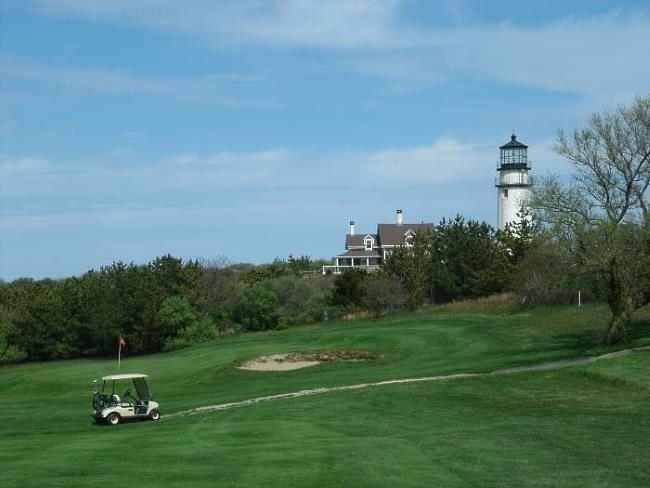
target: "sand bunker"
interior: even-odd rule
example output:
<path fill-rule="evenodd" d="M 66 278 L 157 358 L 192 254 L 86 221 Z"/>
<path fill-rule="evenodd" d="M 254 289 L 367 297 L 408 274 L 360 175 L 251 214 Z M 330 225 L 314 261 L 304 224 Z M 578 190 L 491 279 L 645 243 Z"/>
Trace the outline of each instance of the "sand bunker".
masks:
<path fill-rule="evenodd" d="M 240 369 L 256 371 L 285 371 L 303 368 L 313 366 L 323 362 L 338 361 L 361 361 L 377 359 L 381 356 L 374 353 L 366 351 L 348 351 L 327 350 L 323 351 L 295 352 L 263 356 L 249 360 L 238 366 Z"/>

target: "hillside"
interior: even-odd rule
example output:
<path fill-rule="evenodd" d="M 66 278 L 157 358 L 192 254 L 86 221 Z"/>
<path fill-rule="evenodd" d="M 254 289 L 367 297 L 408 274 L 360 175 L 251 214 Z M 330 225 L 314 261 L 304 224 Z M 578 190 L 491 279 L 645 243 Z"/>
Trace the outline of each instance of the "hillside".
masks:
<path fill-rule="evenodd" d="M 81 360 L 13 366 L 0 369 L 0 420 L 2 427 L 0 486 L 86 486 L 90 484 L 135 483 L 139 485 L 228 486 L 420 486 L 429 484 L 600 485 L 644 485 L 650 478 L 644 450 L 650 423 L 650 353 L 642 352 L 563 369 L 416 384 L 394 385 L 262 403 L 226 411 L 174 417 L 158 422 L 127 424 L 113 428 L 92 426 L 89 422 L 91 380 L 114 371 L 114 361 Z M 201 347 L 147 357 L 125 358 L 122 370 L 147 373 L 164 415 L 194 407 L 305 389 L 420 376 L 493 371 L 499 368 L 602 353 L 617 349 L 595 345 L 608 316 L 605 306 L 547 308 L 522 312 L 503 307 L 436 309 L 377 320 L 334 322 L 279 331 L 232 336 Z M 362 349 L 384 355 L 377 361 L 343 363 L 335 362 L 287 372 L 255 372 L 238 370 L 236 364 L 260 355 L 317 349 Z M 650 345 L 650 310 L 642 310 L 637 316 L 629 346 Z"/>

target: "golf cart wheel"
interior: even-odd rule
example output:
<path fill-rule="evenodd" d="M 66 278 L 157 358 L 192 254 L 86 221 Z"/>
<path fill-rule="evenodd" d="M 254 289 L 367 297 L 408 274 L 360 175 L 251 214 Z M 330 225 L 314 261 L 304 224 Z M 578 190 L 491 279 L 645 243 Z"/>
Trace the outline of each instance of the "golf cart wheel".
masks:
<path fill-rule="evenodd" d="M 106 423 L 109 425 L 118 425 L 120 421 L 120 416 L 116 413 L 110 413 L 106 418 Z"/>
<path fill-rule="evenodd" d="M 152 420 L 159 420 L 161 416 L 160 413 L 161 412 L 157 409 L 154 409 L 150 412 L 149 417 Z"/>

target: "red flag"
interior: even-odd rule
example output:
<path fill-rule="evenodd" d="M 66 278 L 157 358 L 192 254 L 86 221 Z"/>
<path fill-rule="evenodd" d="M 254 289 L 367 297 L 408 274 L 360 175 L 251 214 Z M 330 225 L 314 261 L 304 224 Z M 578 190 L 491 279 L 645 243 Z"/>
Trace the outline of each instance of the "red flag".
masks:
<path fill-rule="evenodd" d="M 124 338 L 121 336 L 119 336 L 119 340 L 118 342 L 120 346 L 126 346 L 126 342 Z"/>

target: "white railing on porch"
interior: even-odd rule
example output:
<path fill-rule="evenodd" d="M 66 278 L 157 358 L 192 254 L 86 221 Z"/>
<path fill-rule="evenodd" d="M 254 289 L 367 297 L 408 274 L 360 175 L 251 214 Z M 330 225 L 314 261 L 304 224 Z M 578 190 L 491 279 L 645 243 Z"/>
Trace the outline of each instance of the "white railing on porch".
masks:
<path fill-rule="evenodd" d="M 322 274 L 327 274 L 328 272 L 334 274 L 338 274 L 342 273 L 346 269 L 353 268 L 360 269 L 364 270 L 368 272 L 373 272 L 378 270 L 380 266 L 378 265 L 353 265 L 355 266 L 347 265 L 342 265 L 338 266 L 334 265 L 325 265 L 323 267 Z"/>

